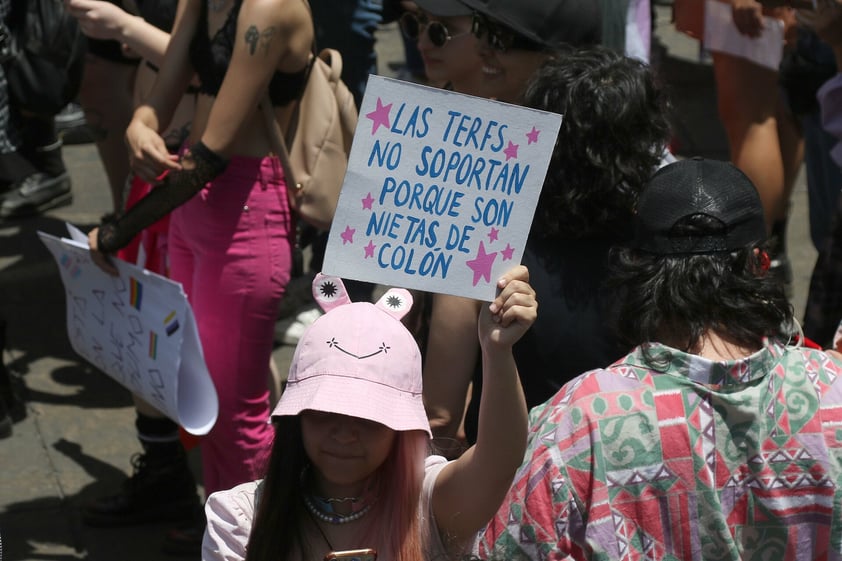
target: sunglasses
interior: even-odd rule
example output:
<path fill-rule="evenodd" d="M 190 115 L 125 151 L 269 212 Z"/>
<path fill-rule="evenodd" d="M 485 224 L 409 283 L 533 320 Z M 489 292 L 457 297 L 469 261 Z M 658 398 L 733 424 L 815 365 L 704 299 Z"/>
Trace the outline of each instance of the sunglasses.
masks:
<path fill-rule="evenodd" d="M 545 46 L 537 42 L 520 35 L 514 31 L 507 27 L 491 20 L 481 13 L 474 12 L 472 18 L 472 25 L 471 32 L 476 38 L 481 40 L 486 35 L 488 43 L 494 50 L 504 53 L 511 49 L 531 51 L 542 51 L 547 50 Z"/>
<path fill-rule="evenodd" d="M 399 18 L 399 25 L 402 31 L 409 39 L 417 41 L 425 29 L 432 44 L 437 47 L 442 47 L 450 40 L 470 33 L 473 31 L 468 31 L 454 35 L 451 35 L 448 29 L 441 21 L 435 20 L 431 20 L 424 15 L 410 12 L 406 12 Z"/>

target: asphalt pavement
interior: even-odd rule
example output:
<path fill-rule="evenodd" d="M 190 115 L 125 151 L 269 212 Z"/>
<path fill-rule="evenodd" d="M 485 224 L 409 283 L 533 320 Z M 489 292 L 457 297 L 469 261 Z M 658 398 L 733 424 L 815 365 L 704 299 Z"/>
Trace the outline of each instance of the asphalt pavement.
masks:
<path fill-rule="evenodd" d="M 81 524 L 79 506 L 94 497 L 114 491 L 130 470 L 129 457 L 141 450 L 134 434 L 134 413 L 128 391 L 79 358 L 71 348 L 66 334 L 64 293 L 56 265 L 36 234 L 37 230 L 64 236 L 66 221 L 86 230 L 94 226 L 110 206 L 109 190 L 95 147 L 91 144 L 66 146 L 64 156 L 72 177 L 74 203 L 32 219 L 0 224 L 0 316 L 8 321 L 8 341 L 2 356 L 26 402 L 27 418 L 15 424 L 12 437 L 0 441 L 0 561 L 24 561 L 84 559 L 94 561 L 147 561 L 167 558 L 159 550 L 167 524 L 120 529 L 93 529 Z M 698 43 L 674 32 L 669 24 L 669 8 L 659 6 L 653 61 L 671 87 L 676 111 L 675 127 L 677 152 L 681 156 L 699 155 L 723 160 L 728 158 L 724 133 L 717 120 L 712 73 L 709 61 L 699 59 Z M 798 317 L 802 316 L 809 278 L 816 255 L 808 237 L 805 175 L 801 170 L 793 197 L 788 235 L 789 255 L 794 269 L 793 302 Z M 402 45 L 394 24 L 383 28 L 378 45 L 380 74 L 396 75 L 403 59 Z M 288 366 L 292 348 L 278 344 L 275 357 L 282 371 Z M 195 451 L 190 454 L 195 472 L 200 473 Z"/>

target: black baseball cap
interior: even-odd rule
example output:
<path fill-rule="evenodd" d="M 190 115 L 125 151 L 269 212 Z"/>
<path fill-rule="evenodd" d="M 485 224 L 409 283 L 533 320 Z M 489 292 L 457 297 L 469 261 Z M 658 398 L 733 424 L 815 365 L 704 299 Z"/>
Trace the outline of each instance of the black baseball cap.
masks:
<path fill-rule="evenodd" d="M 461 0 L 465 5 L 486 16 L 503 24 L 519 34 L 533 41 L 550 48 L 558 48 L 565 45 L 584 46 L 599 44 L 601 40 L 602 19 L 598 0 Z"/>
<path fill-rule="evenodd" d="M 458 0 L 414 0 L 415 5 L 433 16 L 445 17 L 464 16 L 472 15 L 472 10 L 464 4 Z"/>
<path fill-rule="evenodd" d="M 694 158 L 671 163 L 656 172 L 642 191 L 634 221 L 634 233 L 631 246 L 645 252 L 664 255 L 677 254 L 702 254 L 734 251 L 766 240 L 766 230 L 763 208 L 756 188 L 744 173 L 728 162 Z M 724 227 L 721 232 L 692 235 L 672 233 L 674 226 L 687 217 L 702 214 L 718 219 Z"/>

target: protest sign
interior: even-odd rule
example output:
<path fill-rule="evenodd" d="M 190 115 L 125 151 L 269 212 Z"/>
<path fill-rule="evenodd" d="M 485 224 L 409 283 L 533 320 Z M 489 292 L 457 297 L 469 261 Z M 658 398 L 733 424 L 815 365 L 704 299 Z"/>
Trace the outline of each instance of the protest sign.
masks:
<path fill-rule="evenodd" d="M 482 300 L 493 300 L 498 276 L 520 262 L 562 116 L 377 76 L 370 76 L 356 129 L 348 167 L 328 241 L 323 268 L 326 274 L 389 285 L 459 295 Z"/>
<path fill-rule="evenodd" d="M 56 260 L 66 293 L 67 331 L 73 349 L 99 369 L 159 410 L 192 434 L 203 435 L 210 431 L 218 416 L 218 401 L 216 391 L 205 364 L 194 317 L 181 285 L 163 277 L 117 259 L 112 259 L 119 272 L 119 276 L 108 275 L 92 262 L 85 235 L 69 226 L 73 239 L 59 238 L 39 231 L 39 236 Z"/>

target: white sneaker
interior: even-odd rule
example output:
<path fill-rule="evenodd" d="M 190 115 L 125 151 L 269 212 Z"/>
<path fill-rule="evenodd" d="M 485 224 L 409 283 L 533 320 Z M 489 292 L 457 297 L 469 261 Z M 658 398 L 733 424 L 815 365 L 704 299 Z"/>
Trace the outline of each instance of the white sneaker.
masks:
<path fill-rule="evenodd" d="M 313 304 L 303 309 L 293 317 L 286 318 L 276 323 L 275 332 L 277 337 L 283 344 L 290 345 L 296 345 L 299 341 L 305 330 L 324 313 L 317 305 Z"/>

